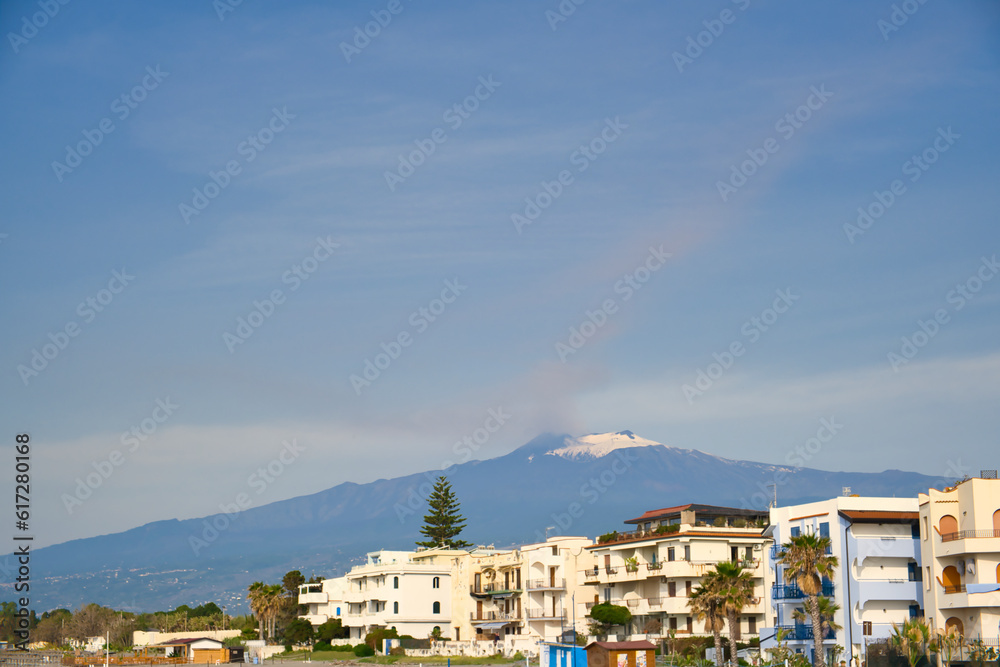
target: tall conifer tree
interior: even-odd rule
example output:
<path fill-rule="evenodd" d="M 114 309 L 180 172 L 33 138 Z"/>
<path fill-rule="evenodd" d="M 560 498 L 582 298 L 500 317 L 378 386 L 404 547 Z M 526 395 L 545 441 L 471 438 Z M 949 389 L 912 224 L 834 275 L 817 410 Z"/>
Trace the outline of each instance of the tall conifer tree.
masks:
<path fill-rule="evenodd" d="M 460 514 L 460 507 L 456 497 L 451 489 L 451 485 L 444 476 L 439 476 L 428 499 L 428 503 L 430 510 L 424 517 L 424 524 L 420 531 L 428 540 L 421 542 L 416 542 L 417 546 L 432 548 L 441 547 L 456 549 L 461 549 L 473 546 L 470 542 L 456 539 L 466 525 L 464 517 Z"/>

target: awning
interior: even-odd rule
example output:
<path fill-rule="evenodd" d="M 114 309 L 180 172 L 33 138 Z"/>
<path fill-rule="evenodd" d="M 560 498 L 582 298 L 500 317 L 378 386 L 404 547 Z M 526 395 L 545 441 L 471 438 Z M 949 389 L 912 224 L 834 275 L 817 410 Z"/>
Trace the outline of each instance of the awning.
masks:
<path fill-rule="evenodd" d="M 495 599 L 503 599 L 508 598 L 513 596 L 515 594 L 512 592 L 507 592 L 503 593 L 499 593 L 491 595 Z"/>
<path fill-rule="evenodd" d="M 495 630 L 500 628 L 506 625 L 509 621 L 501 621 L 495 622 L 483 623 L 475 627 L 487 630 Z"/>

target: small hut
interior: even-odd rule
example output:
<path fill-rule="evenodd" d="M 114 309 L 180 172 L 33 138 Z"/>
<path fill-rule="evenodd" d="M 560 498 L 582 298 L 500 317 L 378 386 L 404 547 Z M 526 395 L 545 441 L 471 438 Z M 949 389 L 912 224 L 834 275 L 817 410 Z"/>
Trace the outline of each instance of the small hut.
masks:
<path fill-rule="evenodd" d="M 593 642 L 586 647 L 587 661 L 588 667 L 655 667 L 655 647 L 651 642 L 643 640 L 641 641 L 611 642 Z"/>

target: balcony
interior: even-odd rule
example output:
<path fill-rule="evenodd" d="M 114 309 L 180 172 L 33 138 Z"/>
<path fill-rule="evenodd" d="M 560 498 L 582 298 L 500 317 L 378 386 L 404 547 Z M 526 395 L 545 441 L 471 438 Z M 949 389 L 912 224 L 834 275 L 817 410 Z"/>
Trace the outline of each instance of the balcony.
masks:
<path fill-rule="evenodd" d="M 772 585 L 772 599 L 780 600 L 781 599 L 804 599 L 807 595 L 796 585 L 791 584 L 787 585 Z M 826 597 L 834 596 L 834 586 L 832 582 L 823 582 L 819 595 Z"/>
<path fill-rule="evenodd" d="M 963 583 L 958 585 L 943 586 L 943 594 L 957 594 L 966 592 L 966 587 Z"/>
<path fill-rule="evenodd" d="M 785 640 L 792 641 L 812 640 L 814 635 L 812 625 L 802 624 L 787 626 L 777 626 L 774 630 L 781 630 L 786 632 Z M 836 633 L 828 627 L 823 636 L 823 640 L 836 640 Z"/>
<path fill-rule="evenodd" d="M 472 596 L 485 597 L 500 595 L 509 595 L 522 592 L 520 588 L 512 588 L 499 583 L 493 583 L 479 586 L 478 588 L 474 585 L 470 585 L 470 593 Z"/>
<path fill-rule="evenodd" d="M 567 616 L 566 612 L 540 609 L 529 609 L 526 610 L 526 618 L 530 620 L 567 620 Z"/>
<path fill-rule="evenodd" d="M 480 613 L 474 612 L 470 612 L 470 619 L 471 623 L 505 621 L 515 621 L 520 620 L 520 615 L 515 611 L 508 612 L 496 611 L 484 611 Z"/>
<path fill-rule="evenodd" d="M 941 538 L 942 542 L 947 542 L 965 539 L 981 539 L 1000 538 L 1000 530 L 967 530 L 941 534 Z"/>
<path fill-rule="evenodd" d="M 648 571 L 659 571 L 662 569 L 663 565 L 662 561 L 657 562 L 647 563 L 646 567 Z"/>
<path fill-rule="evenodd" d="M 536 579 L 527 581 L 529 590 L 553 590 L 564 589 L 566 588 L 565 579 Z"/>
<path fill-rule="evenodd" d="M 889 579 L 885 580 L 858 580 L 858 602 L 863 606 L 865 602 L 874 600 L 883 601 L 903 601 L 915 603 L 921 600 L 920 582 L 907 579 Z"/>
<path fill-rule="evenodd" d="M 583 572 L 585 579 L 591 579 L 599 577 L 600 571 L 599 567 L 595 566 L 596 567 L 585 569 Z"/>
<path fill-rule="evenodd" d="M 309 604 L 325 604 L 329 602 L 329 598 L 328 594 L 321 591 L 317 592 L 299 593 L 298 600 L 298 604 L 304 605 Z"/>

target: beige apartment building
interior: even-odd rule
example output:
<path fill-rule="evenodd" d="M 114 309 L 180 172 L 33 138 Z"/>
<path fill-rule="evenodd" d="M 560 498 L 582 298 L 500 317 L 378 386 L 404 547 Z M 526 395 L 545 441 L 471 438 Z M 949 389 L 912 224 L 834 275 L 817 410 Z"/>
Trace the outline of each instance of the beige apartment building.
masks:
<path fill-rule="evenodd" d="M 996 471 L 984 471 L 979 478 L 966 479 L 943 491 L 931 490 L 918 496 L 920 523 L 920 546 L 922 559 L 925 609 L 926 616 L 937 630 L 953 627 L 968 640 L 978 639 L 995 640 L 1000 634 L 1000 482 L 996 478 Z"/>
<path fill-rule="evenodd" d="M 592 564 L 583 571 L 584 581 L 590 592 L 581 612 L 585 614 L 596 604 L 606 602 L 627 607 L 632 613 L 632 623 L 625 636 L 618 636 L 619 641 L 649 639 L 655 641 L 673 631 L 678 636 L 711 633 L 690 612 L 687 601 L 705 574 L 721 561 L 737 561 L 753 576 L 755 600 L 741 615 L 740 634 L 754 636 L 764 623 L 766 588 L 770 584 L 764 556 L 771 541 L 762 534 L 767 525 L 768 511 L 747 510 L 699 504 L 688 504 L 648 512 L 624 523 L 635 526 L 634 530 L 605 535 L 590 549 Z"/>

